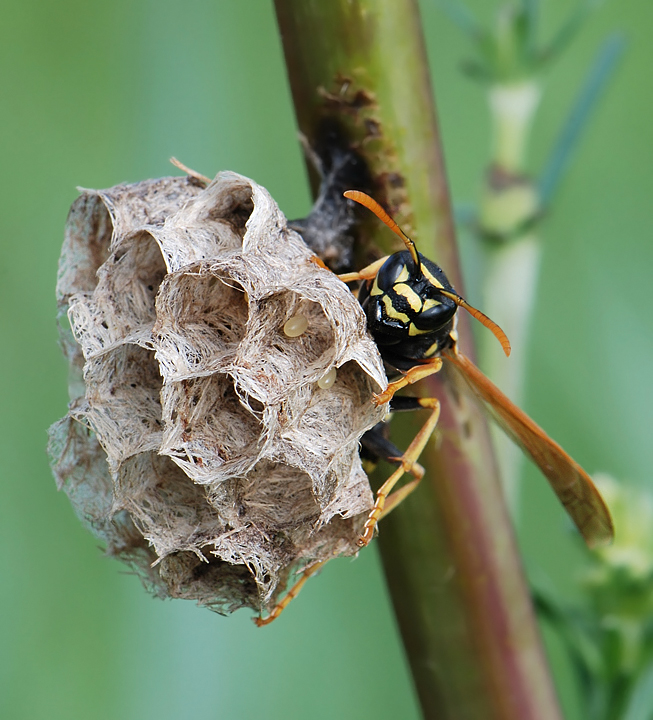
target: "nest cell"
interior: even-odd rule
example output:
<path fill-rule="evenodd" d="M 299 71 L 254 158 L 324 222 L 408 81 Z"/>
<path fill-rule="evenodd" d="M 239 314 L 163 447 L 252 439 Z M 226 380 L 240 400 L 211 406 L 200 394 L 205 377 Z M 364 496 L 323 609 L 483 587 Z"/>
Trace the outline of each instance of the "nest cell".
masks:
<path fill-rule="evenodd" d="M 189 202 L 176 213 L 167 218 L 163 226 L 154 233 L 162 249 L 168 269 L 171 273 L 203 261 L 218 258 L 223 258 L 241 251 L 246 231 L 246 226 L 254 208 L 251 183 L 241 176 L 231 173 L 221 173 L 193 202 Z"/>
<path fill-rule="evenodd" d="M 91 293 L 97 285 L 97 270 L 107 259 L 113 231 L 113 225 L 110 214 L 104 202 L 96 195 L 83 194 L 73 204 L 68 215 L 57 280 L 57 297 L 59 304 L 67 303 L 73 293 Z"/>
<path fill-rule="evenodd" d="M 216 374 L 209 376 L 188 379 L 166 384 L 162 392 L 163 412 L 165 431 L 159 451 L 173 458 L 196 483 L 215 485 L 231 475 L 246 473 L 256 461 L 261 449 L 263 426 L 253 410 L 243 404 L 234 389 L 233 381 L 228 375 Z"/>
<path fill-rule="evenodd" d="M 114 468 L 122 461 L 134 454 L 159 447 L 162 435 L 161 406 L 160 397 L 162 381 L 153 352 L 136 345 L 126 343 L 86 363 L 84 375 L 86 383 L 86 403 L 74 410 L 74 416 L 89 424 L 96 434 L 107 455 L 110 467 Z"/>
<path fill-rule="evenodd" d="M 151 331 L 156 319 L 155 298 L 166 272 L 165 264 L 157 243 L 148 232 L 140 231 L 124 238 L 98 271 L 98 285 L 92 295 L 78 294 L 71 297 L 69 315 L 73 332 L 87 359 L 94 357 L 122 342 L 134 342 L 151 348 Z"/>
<path fill-rule="evenodd" d="M 260 606 L 260 598 L 261 592 L 254 575 L 246 564 L 224 561 L 212 555 L 203 560 L 195 553 L 186 551 L 171 554 L 162 559 L 156 568 L 162 580 L 166 584 L 167 596 L 174 598 L 194 600 L 199 604 L 221 614 L 228 614 L 241 607 L 256 609 Z"/>
<path fill-rule="evenodd" d="M 255 303 L 251 302 L 252 319 L 248 327 L 248 333 L 239 347 L 237 364 L 242 371 L 239 380 L 250 394 L 267 403 L 277 403 L 296 387 L 318 380 L 326 371 L 334 359 L 334 333 L 331 325 L 320 305 L 291 291 L 282 291 L 262 298 Z M 283 331 L 288 320 L 300 316 L 307 319 L 307 329 L 298 336 L 289 336 Z"/>
<path fill-rule="evenodd" d="M 133 456 L 123 463 L 116 475 L 116 488 L 115 507 L 128 512 L 147 541 L 154 549 L 159 559 L 173 552 L 190 551 L 203 558 L 201 548 L 224 532 L 224 524 L 207 500 L 205 489 L 195 483 L 168 457 L 152 452 L 146 452 Z"/>
<path fill-rule="evenodd" d="M 163 284 L 157 300 L 158 321 L 154 329 L 158 358 L 166 381 L 172 381 L 222 370 L 229 364 L 245 334 L 245 330 L 249 315 L 247 296 L 238 283 L 226 275 L 199 267 L 192 271 L 183 271 L 170 275 Z"/>
<path fill-rule="evenodd" d="M 210 502 L 220 510 L 233 528 L 243 527 L 251 523 L 271 534 L 284 533 L 289 541 L 299 527 L 303 537 L 307 534 L 306 528 L 310 528 L 319 518 L 321 509 L 313 493 L 311 477 L 299 468 L 267 459 L 261 459 L 245 476 L 231 479 L 221 484 L 209 496 Z"/>

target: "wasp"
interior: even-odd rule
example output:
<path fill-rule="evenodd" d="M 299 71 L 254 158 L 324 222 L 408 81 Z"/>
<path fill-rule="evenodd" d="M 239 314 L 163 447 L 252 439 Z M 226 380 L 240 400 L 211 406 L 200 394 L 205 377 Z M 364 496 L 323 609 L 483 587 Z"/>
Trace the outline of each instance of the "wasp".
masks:
<path fill-rule="evenodd" d="M 417 461 L 437 425 L 441 405 L 437 398 L 394 396 L 399 390 L 441 370 L 445 363 L 490 416 L 541 470 L 588 545 L 594 547 L 609 543 L 615 534 L 610 513 L 589 475 L 553 440 L 486 377 L 458 348 L 455 322 L 458 308 L 463 308 L 495 335 L 508 357 L 511 349 L 509 340 L 499 326 L 457 293 L 439 266 L 419 253 L 415 244 L 377 202 L 361 191 L 347 190 L 344 196 L 368 208 L 403 241 L 406 249 L 380 259 L 357 272 L 338 275 L 345 282 L 361 281 L 358 298 L 366 314 L 368 330 L 376 343 L 385 365 L 400 372 L 400 376 L 372 399 L 376 406 L 389 402 L 390 410 L 428 409 L 430 415 L 405 452 L 396 453 L 393 444 L 374 436 L 362 440 L 376 455 L 397 463 L 398 467 L 377 491 L 375 503 L 369 514 L 358 542 L 360 547 L 366 546 L 373 537 L 379 520 L 416 488 L 424 473 Z M 307 567 L 299 579 L 266 618 L 256 618 L 257 624 L 262 625 L 273 621 L 301 589 L 308 578 L 319 570 L 326 560 Z M 412 474 L 414 479 L 393 493 L 395 487 L 405 474 Z"/>

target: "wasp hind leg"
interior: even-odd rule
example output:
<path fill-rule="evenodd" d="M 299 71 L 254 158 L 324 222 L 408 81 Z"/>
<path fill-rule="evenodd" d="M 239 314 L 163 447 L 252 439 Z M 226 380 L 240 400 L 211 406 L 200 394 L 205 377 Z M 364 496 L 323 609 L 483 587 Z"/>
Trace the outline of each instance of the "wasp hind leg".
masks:
<path fill-rule="evenodd" d="M 325 560 L 314 563 L 303 570 L 300 577 L 295 583 L 287 592 L 284 597 L 280 600 L 266 617 L 259 616 L 254 618 L 255 623 L 259 628 L 270 623 L 277 618 L 286 607 L 299 593 L 307 580 L 324 566 L 328 560 Z"/>
<path fill-rule="evenodd" d="M 417 434 L 403 455 L 395 460 L 400 460 L 400 465 L 397 469 L 384 483 L 377 492 L 376 500 L 364 526 L 363 532 L 357 542 L 360 547 L 366 546 L 371 540 L 379 520 L 393 509 L 416 488 L 424 473 L 423 468 L 416 463 L 437 425 L 440 413 L 440 402 L 434 398 L 401 398 L 393 400 L 393 410 L 405 410 L 421 408 L 430 409 L 431 413 L 427 421 Z M 390 494 L 397 483 L 407 472 L 414 475 L 415 479 L 394 493 Z"/>
<path fill-rule="evenodd" d="M 392 411 L 400 411 L 422 409 L 431 409 L 431 415 L 403 455 L 392 443 L 380 437 L 375 437 L 373 442 L 369 444 L 372 454 L 382 457 L 390 462 L 400 464 L 397 469 L 377 492 L 377 498 L 365 524 L 363 532 L 357 543 L 361 547 L 367 545 L 373 536 L 378 521 L 393 509 L 416 488 L 424 473 L 424 469 L 416 462 L 436 427 L 440 411 L 439 401 L 433 398 L 398 397 L 392 401 Z M 255 624 L 259 627 L 269 624 L 277 618 L 294 598 L 298 595 L 306 581 L 320 570 L 329 560 L 323 560 L 310 565 L 303 570 L 299 578 L 267 616 L 254 618 Z M 405 473 L 413 474 L 414 479 L 395 492 L 390 494 L 395 485 Z"/>

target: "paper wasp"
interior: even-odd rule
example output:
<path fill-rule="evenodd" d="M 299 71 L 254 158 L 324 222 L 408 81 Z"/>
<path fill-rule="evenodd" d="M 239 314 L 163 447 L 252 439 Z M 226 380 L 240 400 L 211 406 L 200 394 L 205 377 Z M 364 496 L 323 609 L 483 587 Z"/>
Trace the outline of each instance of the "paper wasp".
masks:
<path fill-rule="evenodd" d="M 531 419 L 504 395 L 457 347 L 455 317 L 458 307 L 462 307 L 492 332 L 500 342 L 506 355 L 510 355 L 510 342 L 499 326 L 457 294 L 440 267 L 419 253 L 414 243 L 376 201 L 361 191 L 347 190 L 344 196 L 365 206 L 402 239 L 407 249 L 380 259 L 359 271 L 338 276 L 345 282 L 362 281 L 358 297 L 367 317 L 368 328 L 386 364 L 402 374 L 371 400 L 378 405 L 390 403 L 390 410 L 430 409 L 430 416 L 404 453 L 397 457 L 385 451 L 382 442 L 377 447 L 377 454 L 398 462 L 399 467 L 378 490 L 375 502 L 358 543 L 363 548 L 372 540 L 378 521 L 415 489 L 425 471 L 416 463 L 437 425 L 441 405 L 436 398 L 394 397 L 397 391 L 439 371 L 445 363 L 497 423 L 541 470 L 588 545 L 593 547 L 610 542 L 613 536 L 613 526 L 609 511 L 588 474 Z M 321 568 L 325 561 L 309 566 L 268 617 L 256 619 L 259 626 L 271 622 L 297 594 L 307 579 Z M 414 479 L 392 494 L 396 483 L 408 472 Z"/>

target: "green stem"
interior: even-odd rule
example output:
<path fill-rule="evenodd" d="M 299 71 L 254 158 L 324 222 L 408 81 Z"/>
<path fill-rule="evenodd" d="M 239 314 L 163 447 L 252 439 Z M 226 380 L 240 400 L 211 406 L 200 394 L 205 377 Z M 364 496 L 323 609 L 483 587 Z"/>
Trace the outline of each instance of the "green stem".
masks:
<path fill-rule="evenodd" d="M 492 85 L 489 90 L 489 101 L 494 121 L 494 129 L 495 133 L 493 154 L 494 162 L 506 172 L 515 173 L 522 171 L 524 154 L 533 115 L 539 102 L 541 91 L 538 83 L 531 81 L 525 81 L 520 83 Z"/>
<path fill-rule="evenodd" d="M 505 357 L 501 347 L 493 337 L 480 336 L 479 355 L 483 371 L 519 406 L 522 400 L 530 328 L 539 276 L 541 253 L 540 237 L 532 233 L 528 233 L 507 244 L 492 247 L 487 254 L 483 278 L 483 311 L 490 317 L 498 321 L 511 340 L 512 350 L 509 360 Z M 521 472 L 525 458 L 518 447 L 498 428 L 492 427 L 493 437 L 506 498 L 514 518 L 517 513 Z"/>
<path fill-rule="evenodd" d="M 479 215 L 479 226 L 482 235 L 496 238 L 487 244 L 481 305 L 488 315 L 499 322 L 511 341 L 513 349 L 509 363 L 496 342 L 483 335 L 479 354 L 482 368 L 515 403 L 521 404 L 529 330 L 538 282 L 542 242 L 533 230 L 524 229 L 538 211 L 538 198 L 532 183 L 523 175 L 528 138 L 541 93 L 540 85 L 533 79 L 525 79 L 518 83 L 491 85 L 488 98 L 493 130 L 493 148 Z M 510 439 L 493 427 L 493 434 L 505 495 L 515 517 L 519 503 L 519 484 L 524 457 Z"/>
<path fill-rule="evenodd" d="M 495 469 L 486 423 L 477 409 L 449 393 L 443 377 L 424 382 L 426 392 L 443 401 L 438 444 L 430 443 L 420 460 L 428 470 L 420 488 L 381 523 L 380 542 L 386 575 L 422 708 L 426 718 L 552 720 L 560 716 Z M 323 119 L 337 117 L 369 164 L 375 180 L 375 192 L 424 252 L 446 268 L 449 278 L 460 288 L 460 277 L 449 200 L 417 8 L 414 0 L 275 0 L 299 128 L 311 144 Z M 424 418 L 393 423 L 393 439 L 404 448 Z M 469 324 L 463 317 L 460 324 L 461 344 L 469 354 L 471 343 Z M 378 232 L 383 251 L 397 249 L 389 246 L 389 233 Z"/>

